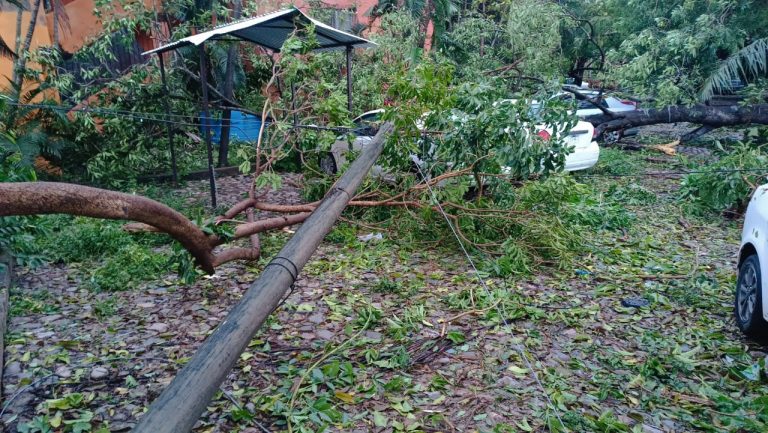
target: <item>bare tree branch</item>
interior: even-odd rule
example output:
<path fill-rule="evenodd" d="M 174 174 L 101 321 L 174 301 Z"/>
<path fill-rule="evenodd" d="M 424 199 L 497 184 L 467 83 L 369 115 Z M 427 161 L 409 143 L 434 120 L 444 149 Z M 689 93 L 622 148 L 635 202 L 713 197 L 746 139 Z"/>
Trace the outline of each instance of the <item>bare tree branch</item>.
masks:
<path fill-rule="evenodd" d="M 253 234 L 263 232 L 269 230 L 285 227 L 298 224 L 304 221 L 310 216 L 312 212 L 304 212 L 298 214 L 276 217 L 242 224 L 236 227 L 235 232 L 235 238 L 249 237 Z"/>
<path fill-rule="evenodd" d="M 237 260 L 257 260 L 260 256 L 260 249 L 256 248 L 231 248 L 215 254 L 214 266 L 217 267 L 229 262 Z"/>
<path fill-rule="evenodd" d="M 600 94 L 600 98 L 592 98 L 582 93 L 577 90 L 570 87 L 563 87 L 563 90 L 574 95 L 577 100 L 584 100 L 589 102 L 602 112 L 607 116 L 614 119 L 615 114 L 607 109 L 599 103 L 602 96 L 602 91 Z"/>

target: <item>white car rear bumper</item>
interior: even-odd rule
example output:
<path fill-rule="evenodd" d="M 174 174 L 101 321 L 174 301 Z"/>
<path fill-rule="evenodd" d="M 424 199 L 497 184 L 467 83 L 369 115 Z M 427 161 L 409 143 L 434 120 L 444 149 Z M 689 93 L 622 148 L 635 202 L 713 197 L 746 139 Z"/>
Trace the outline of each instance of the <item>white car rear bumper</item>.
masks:
<path fill-rule="evenodd" d="M 593 141 L 586 147 L 580 148 L 576 148 L 573 153 L 568 154 L 565 160 L 564 171 L 577 171 L 587 169 L 593 167 L 597 162 L 599 158 L 600 150 L 597 142 Z"/>

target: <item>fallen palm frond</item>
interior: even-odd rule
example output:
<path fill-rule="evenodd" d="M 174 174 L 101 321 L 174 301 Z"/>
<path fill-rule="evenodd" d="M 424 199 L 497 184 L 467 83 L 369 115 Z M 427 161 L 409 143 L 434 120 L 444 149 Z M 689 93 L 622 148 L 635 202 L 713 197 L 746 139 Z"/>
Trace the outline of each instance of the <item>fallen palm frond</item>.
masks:
<path fill-rule="evenodd" d="M 16 53 L 12 50 L 10 46 L 1 38 L 0 39 L 0 57 L 4 57 L 12 59 L 16 59 L 17 57 Z"/>

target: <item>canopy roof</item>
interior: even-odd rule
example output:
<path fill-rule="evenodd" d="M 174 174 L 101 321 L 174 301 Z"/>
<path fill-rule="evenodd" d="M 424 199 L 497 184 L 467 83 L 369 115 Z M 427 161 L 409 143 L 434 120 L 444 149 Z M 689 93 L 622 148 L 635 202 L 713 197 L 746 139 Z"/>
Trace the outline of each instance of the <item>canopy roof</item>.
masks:
<path fill-rule="evenodd" d="M 376 44 L 366 39 L 339 30 L 318 21 L 306 15 L 296 8 L 287 9 L 238 21 L 217 27 L 211 30 L 187 37 L 143 53 L 145 55 L 173 50 L 189 45 L 198 46 L 209 40 L 225 40 L 235 38 L 254 43 L 279 53 L 284 42 L 291 34 L 298 25 L 315 24 L 315 33 L 319 46 L 316 50 L 325 50 L 344 49 L 348 47 L 359 47 L 364 48 L 377 46 Z"/>

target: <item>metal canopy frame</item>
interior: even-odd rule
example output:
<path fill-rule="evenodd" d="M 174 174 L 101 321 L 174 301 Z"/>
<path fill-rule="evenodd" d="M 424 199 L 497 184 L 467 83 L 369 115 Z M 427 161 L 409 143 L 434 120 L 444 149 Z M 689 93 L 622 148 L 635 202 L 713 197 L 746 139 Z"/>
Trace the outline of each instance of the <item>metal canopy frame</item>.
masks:
<path fill-rule="evenodd" d="M 206 143 L 212 207 L 217 207 L 216 185 L 211 132 L 211 120 L 209 114 L 208 84 L 207 80 L 205 43 L 209 41 L 226 41 L 239 40 L 256 44 L 275 52 L 280 52 L 280 48 L 297 27 L 302 26 L 314 25 L 318 46 L 315 51 L 345 50 L 346 61 L 347 109 L 352 113 L 352 57 L 354 48 L 368 48 L 377 46 L 374 42 L 334 28 L 312 18 L 295 7 L 222 25 L 207 31 L 192 35 L 143 53 L 143 55 L 158 54 L 162 82 L 165 93 L 169 92 L 162 54 L 188 46 L 198 46 L 200 58 L 200 77 L 202 89 L 203 134 Z M 177 165 L 173 140 L 170 106 L 165 101 L 167 131 L 172 161 L 173 181 L 178 181 Z"/>

